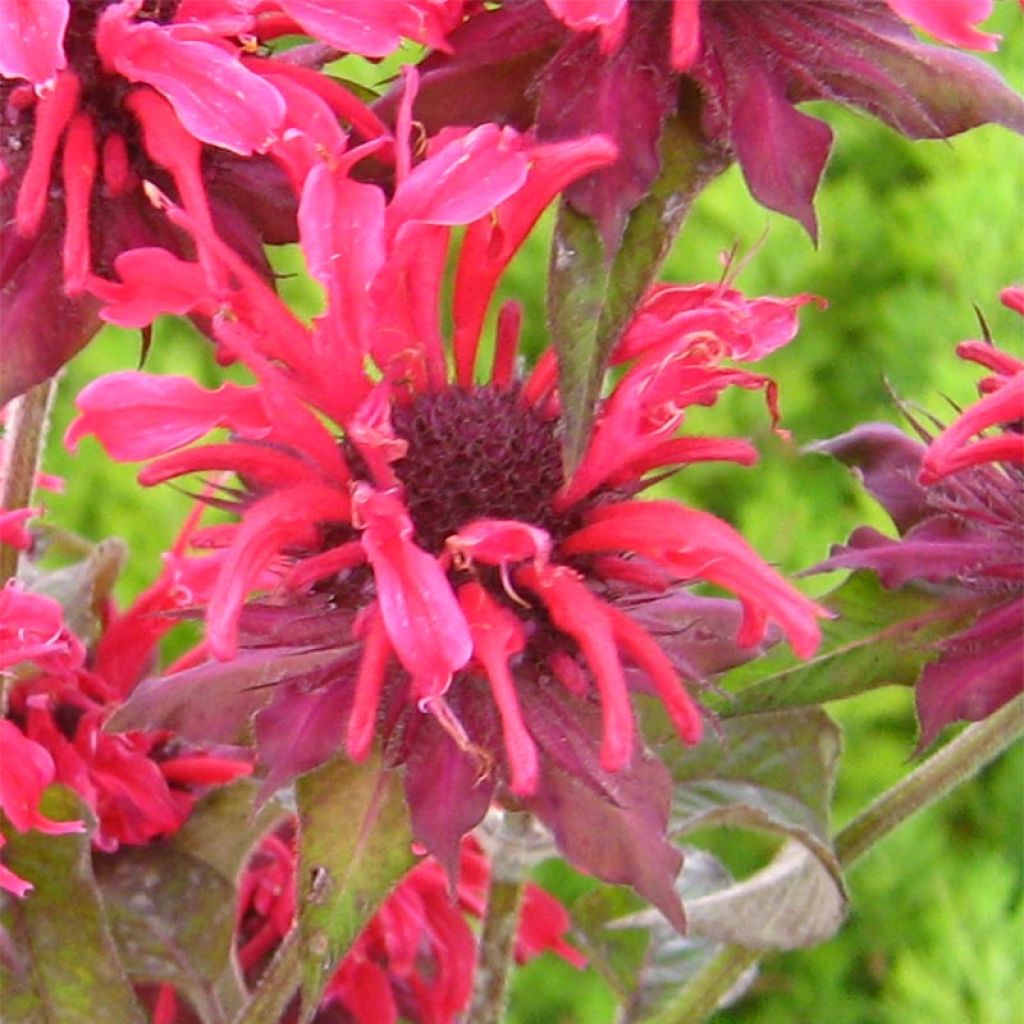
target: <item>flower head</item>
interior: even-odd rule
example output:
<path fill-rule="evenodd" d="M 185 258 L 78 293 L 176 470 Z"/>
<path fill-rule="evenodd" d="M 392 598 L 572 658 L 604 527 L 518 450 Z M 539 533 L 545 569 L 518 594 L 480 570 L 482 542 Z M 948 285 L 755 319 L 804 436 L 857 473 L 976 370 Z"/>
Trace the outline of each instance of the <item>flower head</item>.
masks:
<path fill-rule="evenodd" d="M 98 302 L 88 291 L 92 276 L 109 277 L 120 253 L 148 245 L 160 260 L 193 252 L 190 240 L 153 208 L 148 191 L 154 186 L 172 195 L 197 219 L 226 238 L 257 270 L 271 274 L 261 244 L 295 241 L 296 190 L 305 147 L 334 152 L 346 146 L 340 120 L 367 139 L 384 132 L 376 118 L 333 80 L 292 59 L 264 55 L 263 44 L 283 34 L 307 31 L 358 52 L 382 53 L 406 33 L 432 45 L 443 46 L 443 29 L 462 0 L 440 5 L 419 0 L 339 5 L 290 2 L 275 4 L 64 0 L 27 4 L 12 0 L 0 16 L 0 100 L 3 131 L 0 202 L 2 212 L 4 332 L 1 403 L 57 371 L 99 328 Z M 152 270 L 166 275 L 169 266 L 165 261 Z"/>
<path fill-rule="evenodd" d="M 453 53 L 431 55 L 422 66 L 425 78 L 416 113 L 428 126 L 496 120 L 523 129 L 534 126 L 541 140 L 553 141 L 600 130 L 616 141 L 620 154 L 615 164 L 573 184 L 566 194 L 577 209 L 597 220 L 608 247 L 616 249 L 628 212 L 648 193 L 661 165 L 660 140 L 665 119 L 677 110 L 700 126 L 705 148 L 701 173 L 705 180 L 736 159 L 755 198 L 766 207 L 794 217 L 814 236 L 817 228 L 812 201 L 831 149 L 832 131 L 824 122 L 798 110 L 796 105 L 819 98 L 862 109 L 910 138 L 945 138 L 990 121 L 1024 132 L 1024 102 L 980 59 L 917 40 L 904 18 L 952 45 L 991 50 L 999 38 L 973 28 L 989 11 L 991 0 L 759 0 L 750 3 L 731 0 L 531 0 L 478 10 L 448 38 Z"/>
<path fill-rule="evenodd" d="M 738 594 L 743 612 L 736 639 L 752 650 L 774 622 L 804 656 L 816 647 L 820 609 L 785 582 L 723 521 L 671 501 L 635 501 L 656 473 L 706 458 L 751 462 L 752 447 L 735 439 L 675 436 L 694 406 L 711 405 L 729 386 L 765 390 L 774 411 L 774 385 L 732 362 L 756 359 L 796 334 L 795 312 L 808 298 L 748 300 L 729 287 L 657 289 L 614 353 L 627 370 L 599 413 L 593 441 L 574 477 L 562 469 L 554 353 L 548 351 L 525 379 L 516 373 L 517 309 L 499 314 L 491 375 L 477 382 L 478 352 L 487 305 L 502 270 L 540 212 L 563 185 L 615 157 L 603 137 L 542 146 L 507 129 L 485 126 L 430 142 L 427 158 L 403 174 L 392 198 L 325 165 L 307 176 L 300 216 L 309 268 L 325 287 L 330 303 L 310 329 L 298 323 L 245 264 L 218 248 L 239 285 L 215 328 L 221 343 L 252 369 L 256 385 L 208 392 L 184 380 L 120 373 L 84 390 L 70 441 L 92 430 L 116 457 L 158 456 L 141 474 L 147 484 L 198 471 L 235 469 L 240 484 L 224 494 L 241 521 L 210 540 L 227 548 L 207 611 L 210 650 L 273 680 L 253 723 L 270 790 L 325 760 L 340 746 L 358 761 L 378 742 L 403 770 L 416 838 L 453 873 L 461 836 L 481 820 L 495 792 L 531 807 L 552 827 L 566 854 L 604 877 L 631 883 L 681 920 L 671 881 L 679 856 L 664 839 L 669 777 L 639 741 L 630 699 L 632 685 L 658 696 L 685 742 L 698 740 L 702 719 L 682 680 L 696 677 L 680 643 L 662 647 L 642 623 L 650 607 L 671 596 L 676 583 L 706 579 Z M 452 224 L 468 224 L 454 280 L 452 374 L 438 323 L 441 284 Z M 251 693 L 219 703 L 223 715 L 245 718 L 254 710 Z M 268 568 L 279 573 L 279 585 L 258 604 L 247 599 Z M 145 704 L 171 694 L 180 679 L 147 683 Z M 211 694 L 225 671 L 201 665 L 192 672 Z M 186 447 L 215 426 L 232 431 L 224 443 Z"/>
<path fill-rule="evenodd" d="M 946 596 L 978 614 L 972 625 L 940 642 L 937 658 L 925 667 L 916 694 L 920 730 L 919 747 L 925 747 L 950 722 L 985 718 L 1022 690 L 1024 682 L 1024 475 L 1024 362 L 985 342 L 967 341 L 958 346 L 958 354 L 993 371 L 980 385 L 983 397 L 934 438 L 923 429 L 927 446 L 884 424 L 868 424 L 816 446 L 858 469 L 867 488 L 892 517 L 901 537 L 896 540 L 863 526 L 819 568 L 866 568 L 876 571 L 885 586 L 898 587 L 912 581 L 943 586 Z M 1003 303 L 1024 314 L 1021 288 L 1004 290 Z"/>

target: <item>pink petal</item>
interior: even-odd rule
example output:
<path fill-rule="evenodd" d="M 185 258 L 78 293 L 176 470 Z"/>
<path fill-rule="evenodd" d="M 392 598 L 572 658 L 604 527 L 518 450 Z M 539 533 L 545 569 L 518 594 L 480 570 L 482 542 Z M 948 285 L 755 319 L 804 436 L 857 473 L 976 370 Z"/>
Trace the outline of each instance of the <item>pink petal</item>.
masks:
<path fill-rule="evenodd" d="M 248 437 L 264 436 L 271 428 L 257 390 L 227 383 L 212 391 L 202 388 L 189 378 L 173 376 L 157 376 L 131 371 L 124 371 L 105 376 L 87 385 L 77 397 L 76 404 L 81 414 L 70 426 L 65 437 L 66 444 L 73 449 L 85 434 L 94 433 L 113 458 L 125 461 L 142 460 L 186 445 L 219 426 L 231 428 Z"/>
<path fill-rule="evenodd" d="M 588 516 L 586 524 L 559 547 L 564 555 L 628 550 L 650 558 L 675 572 L 681 579 L 703 579 L 733 591 L 743 601 L 745 616 L 738 641 L 742 646 L 752 645 L 763 637 L 767 617 L 776 621 L 786 634 L 797 654 L 805 658 L 814 653 L 821 639 L 817 619 L 829 613 L 802 594 L 759 557 L 732 527 L 711 515 L 667 501 L 615 503 L 598 508 Z"/>
<path fill-rule="evenodd" d="M 185 27 L 133 21 L 129 5 L 118 4 L 103 13 L 97 32 L 97 48 L 105 63 L 131 82 L 149 84 L 169 100 L 185 128 L 199 140 L 245 155 L 264 150 L 270 144 L 285 114 L 285 103 L 275 88 L 259 76 L 248 70 L 219 38 L 194 23 Z"/>
<path fill-rule="evenodd" d="M 992 0 L 886 0 L 890 8 L 901 17 L 917 25 L 941 41 L 965 48 L 984 51 L 995 51 L 1002 37 L 998 35 L 980 32 L 974 26 L 988 18 L 992 11 Z"/>
<path fill-rule="evenodd" d="M 444 693 L 454 672 L 465 665 L 472 653 L 472 642 L 465 619 L 444 573 L 436 559 L 413 543 L 413 525 L 400 500 L 392 492 L 375 492 L 369 485 L 360 483 L 353 489 L 353 499 L 357 522 L 363 529 L 362 542 L 375 573 L 381 610 L 388 635 L 399 659 L 413 678 L 413 691 L 417 701 Z"/>
<path fill-rule="evenodd" d="M 46 86 L 67 63 L 64 53 L 63 40 L 70 12 L 69 0 L 5 0 L 0 7 L 0 75 L 9 78 L 22 78 L 37 86 Z"/>
<path fill-rule="evenodd" d="M 526 796 L 536 791 L 539 778 L 539 765 L 536 747 L 524 723 L 513 678 L 509 668 L 509 658 L 525 647 L 525 635 L 521 624 L 514 614 L 498 605 L 478 582 L 460 586 L 458 597 L 469 626 L 474 648 L 474 658 L 486 669 L 493 695 L 501 716 L 504 743 L 511 776 L 510 790 L 518 795 Z"/>

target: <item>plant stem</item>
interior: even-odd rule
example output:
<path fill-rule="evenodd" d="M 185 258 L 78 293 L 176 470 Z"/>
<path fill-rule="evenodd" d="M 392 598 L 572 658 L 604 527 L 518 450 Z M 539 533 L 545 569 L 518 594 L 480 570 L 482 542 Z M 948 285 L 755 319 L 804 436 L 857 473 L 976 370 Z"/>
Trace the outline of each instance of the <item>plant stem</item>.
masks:
<path fill-rule="evenodd" d="M 4 463 L 0 471 L 2 486 L 0 493 L 0 509 L 13 510 L 28 507 L 31 503 L 48 427 L 53 398 L 56 388 L 56 378 L 50 378 L 12 401 L 8 407 L 4 449 Z M 10 545 L 0 545 L 0 587 L 16 575 L 18 563 L 19 551 Z"/>
<path fill-rule="evenodd" d="M 248 1002 L 244 1005 L 235 1019 L 234 1024 L 279 1024 L 289 1004 L 298 991 L 301 983 L 301 945 L 298 925 L 296 924 L 283 940 L 270 964 L 260 979 L 258 985 Z"/>
<path fill-rule="evenodd" d="M 880 796 L 836 834 L 834 845 L 837 857 L 842 867 L 849 867 L 877 843 L 914 814 L 937 801 L 957 786 L 974 775 L 1006 749 L 1024 733 L 1024 697 L 1023 693 L 983 720 L 969 726 L 955 739 L 939 750 Z M 726 945 L 678 996 L 654 1016 L 646 1024 L 695 1024 L 711 1015 L 746 971 L 757 962 L 763 952 L 735 945 Z"/>
<path fill-rule="evenodd" d="M 882 838 L 918 811 L 930 805 L 988 764 L 1024 732 L 1024 693 L 981 721 L 970 726 L 885 792 L 837 833 L 834 846 L 838 859 L 844 867 L 850 866 Z"/>
<path fill-rule="evenodd" d="M 480 941 L 472 1004 L 467 1019 L 470 1024 L 499 1024 L 504 1019 L 509 981 L 525 883 L 533 861 L 529 840 L 533 825 L 531 815 L 521 811 L 505 811 L 495 839 L 487 901 Z"/>

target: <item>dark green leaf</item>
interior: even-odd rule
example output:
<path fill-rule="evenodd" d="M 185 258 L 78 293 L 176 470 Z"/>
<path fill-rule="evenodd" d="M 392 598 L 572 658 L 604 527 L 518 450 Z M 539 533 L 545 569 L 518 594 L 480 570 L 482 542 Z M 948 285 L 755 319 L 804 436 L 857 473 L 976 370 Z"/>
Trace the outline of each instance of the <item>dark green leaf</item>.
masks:
<path fill-rule="evenodd" d="M 233 964 L 235 886 L 209 865 L 174 848 L 152 845 L 139 848 L 124 847 L 113 855 L 97 857 L 96 872 L 123 963 L 131 979 L 139 983 L 169 983 L 187 997 L 205 1024 L 221 1024 L 230 1020 L 245 996 Z"/>
<path fill-rule="evenodd" d="M 298 894 L 302 957 L 303 1021 L 310 1021 L 338 963 L 387 895 L 413 864 L 411 827 L 399 774 L 382 766 L 378 755 L 356 765 L 342 756 L 299 778 L 296 786 L 300 823 Z"/>
<path fill-rule="evenodd" d="M 949 599 L 909 586 L 894 592 L 884 588 L 872 572 L 857 572 L 822 600 L 838 617 L 823 624 L 823 641 L 819 652 L 806 662 L 796 658 L 785 645 L 778 645 L 765 656 L 731 671 L 719 681 L 731 693 L 725 698 L 709 694 L 707 703 L 725 717 L 792 707 L 810 706 L 855 695 L 885 685 L 914 685 L 925 665 L 937 655 L 933 643 L 965 626 L 971 614 Z"/>
<path fill-rule="evenodd" d="M 829 840 L 828 815 L 840 751 L 839 730 L 819 707 L 745 716 L 723 721 L 720 731 L 707 737 L 697 748 L 685 749 L 676 744 L 665 746 L 664 754 L 676 783 L 673 792 L 673 828 L 678 835 L 712 825 L 746 828 L 785 836 L 788 842 L 768 865 L 744 881 L 689 901 L 686 907 L 691 934 L 755 948 L 794 948 L 819 942 L 833 934 L 845 915 L 846 898 L 839 865 Z"/>
<path fill-rule="evenodd" d="M 4 860 L 10 869 L 36 886 L 24 899 L 5 897 L 2 921 L 17 951 L 15 964 L 0 970 L 0 997 L 4 1021 L 13 1024 L 145 1024 L 145 1018 L 121 964 L 93 874 L 89 834 L 49 835 L 34 831 L 22 834 L 5 828 Z M 71 820 L 88 815 L 75 794 L 61 786 L 50 786 L 42 798 L 40 812 L 56 820 Z"/>
<path fill-rule="evenodd" d="M 175 848 L 207 864 L 230 882 L 236 881 L 255 842 L 288 812 L 273 799 L 256 809 L 254 805 L 259 785 L 250 778 L 242 778 L 228 785 L 213 789 L 198 802 L 190 816 L 174 838 Z"/>

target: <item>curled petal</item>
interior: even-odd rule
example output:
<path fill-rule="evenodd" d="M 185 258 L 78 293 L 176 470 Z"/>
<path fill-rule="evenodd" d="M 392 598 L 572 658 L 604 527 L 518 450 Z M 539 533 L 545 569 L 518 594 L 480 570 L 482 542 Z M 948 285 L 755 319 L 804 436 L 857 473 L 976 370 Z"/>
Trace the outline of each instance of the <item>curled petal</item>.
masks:
<path fill-rule="evenodd" d="M 69 427 L 64 440 L 72 450 L 86 434 L 93 433 L 114 458 L 124 461 L 142 460 L 183 446 L 201 437 L 216 427 L 228 427 L 247 437 L 259 437 L 269 432 L 270 425 L 258 391 L 228 383 L 214 390 L 203 389 L 189 378 L 174 376 L 157 376 L 130 371 L 109 374 L 87 385 L 75 400 L 81 415 Z"/>
<path fill-rule="evenodd" d="M 734 591 L 744 605 L 744 620 L 737 641 L 743 646 L 753 645 L 764 637 L 767 618 L 777 622 L 800 657 L 809 657 L 817 648 L 821 637 L 817 619 L 829 613 L 799 592 L 767 565 L 734 529 L 714 516 L 667 501 L 623 502 L 604 506 L 590 513 L 584 526 L 560 546 L 565 555 L 627 550 L 648 557 L 674 571 L 681 579 L 703 579 Z"/>
<path fill-rule="evenodd" d="M 63 46 L 64 35 L 70 12 L 69 0 L 7 0 L 0 9 L 0 75 L 10 78 L 22 78 L 36 86 L 46 86 L 67 63 Z"/>
<path fill-rule="evenodd" d="M 919 480 L 924 484 L 932 483 L 968 467 L 991 462 L 1004 461 L 1024 465 L 1024 436 L 1013 430 L 971 442 L 972 436 L 989 427 L 1018 422 L 1024 418 L 1024 369 L 995 391 L 987 395 L 970 407 L 931 443 L 923 458 Z"/>
<path fill-rule="evenodd" d="M 102 14 L 97 32 L 97 49 L 107 65 L 131 82 L 149 84 L 169 100 L 183 125 L 196 139 L 245 155 L 266 149 L 285 115 L 285 102 L 274 87 L 246 68 L 224 42 L 200 25 L 179 26 L 134 20 L 131 4 L 115 4 Z"/>
<path fill-rule="evenodd" d="M 973 26 L 988 18 L 992 10 L 992 0 L 887 0 L 888 6 L 897 14 L 926 31 L 939 40 L 963 48 L 985 51 L 995 51 L 1001 39 L 999 35 L 982 32 Z"/>
<path fill-rule="evenodd" d="M 307 484 L 281 489 L 249 507 L 222 562 L 218 579 L 209 600 L 208 625 L 210 650 L 221 660 L 233 658 L 237 648 L 237 625 L 246 599 L 272 561 L 289 545 L 313 545 L 319 540 L 319 523 L 349 522 L 350 510 L 347 495 L 318 483 Z"/>
<path fill-rule="evenodd" d="M 377 492 L 367 484 L 357 484 L 352 492 L 357 525 L 363 527 L 362 543 L 376 576 L 380 608 L 389 639 L 400 661 L 413 677 L 414 693 L 418 700 L 436 697 L 445 691 L 454 672 L 465 665 L 472 652 L 472 643 L 465 619 L 443 571 L 436 559 L 413 543 L 413 525 L 400 500 L 392 492 Z"/>
<path fill-rule="evenodd" d="M 537 565 L 547 564 L 551 549 L 551 538 L 545 530 L 517 520 L 486 519 L 474 521 L 461 528 L 458 532 L 447 539 L 447 546 L 455 555 L 470 562 L 475 561 L 490 565 L 500 565 L 532 559 Z"/>

